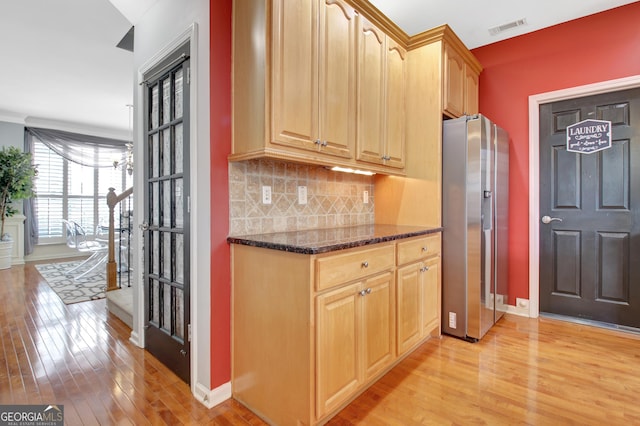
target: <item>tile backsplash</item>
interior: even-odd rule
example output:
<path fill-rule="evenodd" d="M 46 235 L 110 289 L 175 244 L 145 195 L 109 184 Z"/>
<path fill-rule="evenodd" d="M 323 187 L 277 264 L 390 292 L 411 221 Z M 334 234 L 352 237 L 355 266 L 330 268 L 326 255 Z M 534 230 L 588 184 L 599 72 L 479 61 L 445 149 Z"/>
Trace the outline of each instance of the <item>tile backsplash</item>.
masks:
<path fill-rule="evenodd" d="M 267 159 L 260 159 L 229 163 L 230 219 L 230 235 L 241 235 L 321 228 L 327 228 L 374 223 L 374 191 L 373 177 L 331 171 L 321 166 L 312 166 Z M 271 186 L 272 204 L 262 204 L 262 186 Z M 298 186 L 307 186 L 307 205 L 302 205 L 298 203 Z M 362 199 L 364 190 L 369 192 L 369 201 L 366 205 Z"/>

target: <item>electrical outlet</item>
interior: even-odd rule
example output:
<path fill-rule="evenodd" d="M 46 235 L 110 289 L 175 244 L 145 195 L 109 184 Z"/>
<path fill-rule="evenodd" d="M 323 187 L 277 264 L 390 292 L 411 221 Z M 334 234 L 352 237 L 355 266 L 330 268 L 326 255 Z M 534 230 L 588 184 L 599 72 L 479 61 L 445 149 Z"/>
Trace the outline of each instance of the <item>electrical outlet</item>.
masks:
<path fill-rule="evenodd" d="M 363 191 L 363 202 L 364 204 L 368 204 L 369 202 L 369 192 L 367 191 Z"/>
<path fill-rule="evenodd" d="M 454 312 L 449 312 L 449 327 L 453 329 L 455 329 L 457 326 L 457 314 Z"/>
<path fill-rule="evenodd" d="M 305 186 L 299 186 L 297 187 L 298 191 L 298 204 L 302 205 L 306 205 L 307 203 L 307 187 Z"/>
<path fill-rule="evenodd" d="M 262 203 L 265 204 L 271 204 L 272 202 L 272 197 L 271 186 L 262 186 Z"/>

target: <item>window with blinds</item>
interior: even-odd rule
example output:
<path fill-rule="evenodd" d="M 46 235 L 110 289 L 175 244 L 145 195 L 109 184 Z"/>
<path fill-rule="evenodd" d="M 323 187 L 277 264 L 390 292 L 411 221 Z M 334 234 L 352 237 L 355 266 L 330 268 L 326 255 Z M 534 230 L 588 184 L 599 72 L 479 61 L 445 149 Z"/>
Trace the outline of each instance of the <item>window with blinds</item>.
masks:
<path fill-rule="evenodd" d="M 36 204 L 39 238 L 40 243 L 47 243 L 64 242 L 62 219 L 72 220 L 80 224 L 89 235 L 93 235 L 98 225 L 108 226 L 108 207 L 106 201 L 109 186 L 115 188 L 116 193 L 120 193 L 133 184 L 132 177 L 124 169 L 104 168 L 96 168 L 84 166 L 66 160 L 39 141 L 34 140 L 34 162 L 38 167 L 38 175 L 36 181 Z M 119 215 L 116 210 L 115 219 L 118 228 Z"/>

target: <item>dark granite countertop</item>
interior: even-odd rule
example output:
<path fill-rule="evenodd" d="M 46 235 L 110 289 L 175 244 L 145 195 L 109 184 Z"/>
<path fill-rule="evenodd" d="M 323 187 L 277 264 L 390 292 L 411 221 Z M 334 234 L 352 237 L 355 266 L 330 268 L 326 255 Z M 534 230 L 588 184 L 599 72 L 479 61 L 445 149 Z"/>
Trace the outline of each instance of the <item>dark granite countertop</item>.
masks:
<path fill-rule="evenodd" d="M 373 225 L 361 225 L 345 227 L 296 231 L 236 236 L 228 236 L 227 243 L 239 244 L 304 254 L 316 254 L 390 241 L 438 232 L 444 228 L 437 228 L 375 224 Z"/>

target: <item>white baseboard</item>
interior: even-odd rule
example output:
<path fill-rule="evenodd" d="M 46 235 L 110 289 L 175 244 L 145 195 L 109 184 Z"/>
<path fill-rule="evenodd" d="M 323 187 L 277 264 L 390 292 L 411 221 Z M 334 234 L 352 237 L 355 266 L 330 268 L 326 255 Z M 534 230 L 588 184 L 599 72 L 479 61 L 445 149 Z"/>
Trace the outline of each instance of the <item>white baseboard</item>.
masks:
<path fill-rule="evenodd" d="M 143 346 L 141 345 L 138 333 L 134 331 L 132 331 L 130 335 L 129 341 L 136 346 L 140 348 L 143 348 Z"/>
<path fill-rule="evenodd" d="M 204 385 L 197 383 L 195 386 L 194 395 L 196 399 L 208 408 L 212 408 L 230 398 L 232 394 L 231 382 L 227 382 L 214 389 L 210 390 Z"/>
<path fill-rule="evenodd" d="M 525 299 L 517 298 L 515 306 L 511 305 L 507 305 L 507 311 L 505 312 L 512 314 L 525 317 L 530 317 L 529 300 Z"/>

